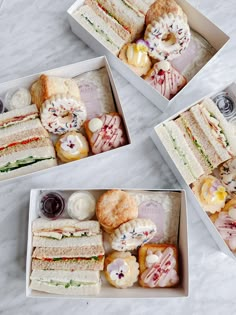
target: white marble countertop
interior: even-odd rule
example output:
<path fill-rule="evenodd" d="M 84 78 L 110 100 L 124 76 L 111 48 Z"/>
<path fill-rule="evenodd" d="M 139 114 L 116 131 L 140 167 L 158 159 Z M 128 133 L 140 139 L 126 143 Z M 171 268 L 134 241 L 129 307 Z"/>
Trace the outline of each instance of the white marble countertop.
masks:
<path fill-rule="evenodd" d="M 31 188 L 47 187 L 96 188 L 108 187 L 139 188 L 179 188 L 178 183 L 158 152 L 149 136 L 150 131 L 159 117 L 159 111 L 132 86 L 114 71 L 114 76 L 134 143 L 126 151 L 116 152 L 111 155 L 98 157 L 98 162 L 83 160 L 76 171 L 69 167 L 66 173 L 60 170 L 18 181 L 0 187 L 0 313 L 5 315 L 12 314 L 70 314 L 74 313 L 93 314 L 146 314 L 155 312 L 159 314 L 236 314 L 235 290 L 236 286 L 236 262 L 220 252 L 201 220 L 197 216 L 193 209 L 189 209 L 189 232 L 190 294 L 189 298 L 159 299 L 150 301 L 146 300 L 102 300 L 26 299 L 25 294 L 25 265 L 29 193 Z M 1 44 L 0 57 L 1 72 L 0 77 L 1 82 L 94 57 L 94 53 L 71 32 L 65 13 L 74 0 L 55 1 L 45 0 L 40 1 L 14 0 L 8 1 L 0 0 L 0 40 Z M 212 63 L 208 65 L 204 71 L 190 83 L 183 95 L 183 104 L 188 104 L 219 87 L 236 79 L 236 60 L 235 56 L 236 46 L 236 2 L 232 0 L 225 1 L 215 0 L 190 0 L 192 4 L 199 9 L 221 28 L 231 36 L 231 41 Z"/>

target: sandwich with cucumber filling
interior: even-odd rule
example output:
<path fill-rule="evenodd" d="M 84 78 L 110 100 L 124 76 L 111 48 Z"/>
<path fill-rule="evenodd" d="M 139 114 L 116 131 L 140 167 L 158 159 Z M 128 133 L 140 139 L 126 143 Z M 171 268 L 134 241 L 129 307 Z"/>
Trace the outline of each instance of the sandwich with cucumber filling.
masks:
<path fill-rule="evenodd" d="M 131 0 L 86 0 L 84 4 L 77 9 L 73 14 L 74 18 L 90 33 L 108 49 L 113 53 L 117 55 L 126 42 L 130 42 L 140 37 L 144 29 L 145 21 L 145 15 L 153 1 L 148 0 L 144 1 L 138 0 L 137 1 Z"/>
<path fill-rule="evenodd" d="M 33 236 L 33 247 L 36 247 L 33 252 L 32 259 L 32 269 L 63 270 L 102 270 L 104 261 L 104 250 L 102 240 L 102 236 L 99 223 L 96 221 L 84 221 L 80 222 L 72 219 L 58 219 L 54 221 L 51 221 L 40 218 L 34 221 L 32 226 Z"/>
<path fill-rule="evenodd" d="M 47 132 L 43 127 L 39 119 L 35 117 L 22 122 L 13 123 L 4 128 L 0 129 L 0 180 L 7 179 L 17 176 L 23 175 L 51 167 L 57 165 L 54 147 L 49 137 Z"/>
<path fill-rule="evenodd" d="M 30 277 L 30 287 L 32 290 L 41 291 L 53 294 L 68 295 L 81 295 L 79 296 L 88 295 L 97 295 L 100 291 L 101 287 L 101 283 L 99 271 L 93 271 L 89 270 L 83 271 L 47 270 L 33 270 Z"/>
<path fill-rule="evenodd" d="M 101 18 L 112 27 L 113 23 L 118 24 L 124 29 L 128 31 L 130 35 L 127 41 L 132 41 L 140 36 L 144 28 L 145 19 L 145 15 L 148 10 L 150 6 L 149 4 L 141 0 L 86 0 L 85 3 L 92 7 L 96 14 L 99 12 L 98 7 L 103 11 L 103 14 L 100 14 Z M 114 31 L 119 34 L 118 28 L 115 26 Z M 112 18 L 106 21 L 106 16 L 110 16 Z M 123 38 L 126 40 L 128 38 Z"/>
<path fill-rule="evenodd" d="M 102 44 L 109 50 L 114 54 L 117 55 L 125 43 L 125 41 L 107 24 L 87 5 L 83 5 L 74 15 L 75 18 L 80 24 L 82 26 Z"/>
<path fill-rule="evenodd" d="M 236 154 L 236 138 L 228 123 L 218 109 L 215 103 L 210 99 L 205 99 L 203 102 L 192 107 L 187 111 L 182 113 L 177 119 L 170 121 L 164 123 L 156 129 L 158 135 L 182 175 L 188 184 L 191 184 L 203 174 L 210 174 L 219 165 L 229 159 Z"/>
<path fill-rule="evenodd" d="M 184 135 L 179 127 L 176 122 L 171 120 L 171 121 L 166 122 L 156 128 L 156 131 L 159 137 L 176 166 L 181 174 L 184 178 L 188 185 L 197 180 L 200 176 L 204 174 L 203 168 L 199 162 L 185 139 Z"/>

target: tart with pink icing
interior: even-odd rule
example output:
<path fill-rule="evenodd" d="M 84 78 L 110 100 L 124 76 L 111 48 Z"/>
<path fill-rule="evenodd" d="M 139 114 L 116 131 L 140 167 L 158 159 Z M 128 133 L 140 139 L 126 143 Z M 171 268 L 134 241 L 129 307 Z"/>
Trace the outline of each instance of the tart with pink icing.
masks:
<path fill-rule="evenodd" d="M 57 141 L 55 145 L 55 150 L 56 148 L 57 155 L 61 161 L 66 163 L 69 162 L 81 159 L 88 156 L 89 150 L 89 146 L 87 141 L 85 137 L 80 133 L 73 131 L 69 132 L 68 132 L 60 137 Z"/>
<path fill-rule="evenodd" d="M 215 214 L 210 217 L 214 224 L 216 228 L 230 249 L 234 252 L 236 252 L 236 197 L 235 197 L 228 202 L 227 202 L 223 210 L 219 213 Z"/>
<path fill-rule="evenodd" d="M 168 61 L 161 61 L 156 63 L 153 67 L 148 73 L 144 79 L 155 89 L 162 95 L 168 99 L 170 99 L 175 95 L 186 85 L 187 81 L 185 77 L 181 74 L 173 67 L 171 65 Z"/>
<path fill-rule="evenodd" d="M 113 286 L 117 288 L 123 289 L 126 288 L 133 286 L 134 283 L 137 282 L 139 273 L 139 265 L 136 260 L 137 259 L 133 256 L 132 256 L 130 252 L 113 252 L 106 257 L 104 270 L 105 272 L 105 276 L 108 282 Z"/>
<path fill-rule="evenodd" d="M 110 113 L 108 114 L 104 114 L 96 118 L 91 119 L 86 121 L 84 125 L 85 129 L 90 145 L 93 154 L 97 154 L 125 145 L 127 142 L 126 136 L 121 116 L 117 113 Z"/>
<path fill-rule="evenodd" d="M 146 244 L 139 249 L 138 257 L 140 269 L 139 284 L 143 287 L 153 288 L 157 288 L 172 287 L 177 285 L 179 281 L 178 270 L 178 265 L 177 250 L 175 246 L 166 244 Z"/>

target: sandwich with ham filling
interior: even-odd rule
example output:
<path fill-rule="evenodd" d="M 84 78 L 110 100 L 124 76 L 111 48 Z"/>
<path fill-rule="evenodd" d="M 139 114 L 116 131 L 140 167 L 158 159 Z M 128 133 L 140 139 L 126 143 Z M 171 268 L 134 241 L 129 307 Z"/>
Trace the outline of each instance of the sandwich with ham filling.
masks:
<path fill-rule="evenodd" d="M 127 43 L 140 38 L 145 26 L 145 15 L 154 1 L 150 0 L 143 1 L 139 0 L 135 1 L 131 0 L 85 0 L 84 5 L 80 6 L 73 14 L 73 16 L 80 24 L 83 27 L 100 42 L 109 50 L 114 54 L 117 55 L 123 46 Z"/>
<path fill-rule="evenodd" d="M 84 221 L 80 222 L 72 219 L 58 219 L 54 221 L 50 221 L 45 219 L 39 218 L 34 221 L 32 226 L 33 236 L 33 247 L 35 247 L 32 257 L 32 269 L 63 270 L 102 270 L 104 261 L 104 250 L 102 240 L 102 236 L 99 223 L 96 221 Z"/>
<path fill-rule="evenodd" d="M 39 113 L 36 105 L 33 104 L 28 106 L 13 110 L 7 112 L 0 115 L 0 129 L 8 127 L 12 125 L 15 125 L 22 122 L 37 118 L 39 117 Z"/>
<path fill-rule="evenodd" d="M 215 103 L 210 99 L 206 99 L 202 102 L 192 107 L 187 111 L 182 113 L 179 117 L 172 121 L 168 121 L 157 127 L 156 131 L 163 144 L 182 175 L 187 183 L 191 184 L 203 174 L 209 174 L 222 163 L 236 155 L 236 138 L 228 123 L 220 112 Z"/>
<path fill-rule="evenodd" d="M 28 112 L 25 117 L 21 112 L 20 116 L 13 114 L 11 121 L 4 117 L 5 122 L 8 121 L 4 128 L 0 128 L 0 180 L 9 179 L 17 176 L 24 175 L 57 165 L 54 147 L 47 132 L 43 127 L 40 121 L 37 117 L 38 113 L 34 110 Z"/>

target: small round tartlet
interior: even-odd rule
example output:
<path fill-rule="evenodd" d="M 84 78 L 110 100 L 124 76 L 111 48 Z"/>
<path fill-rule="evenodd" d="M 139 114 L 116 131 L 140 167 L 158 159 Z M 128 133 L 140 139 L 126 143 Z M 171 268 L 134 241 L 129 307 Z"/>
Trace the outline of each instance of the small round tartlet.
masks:
<path fill-rule="evenodd" d="M 119 57 L 122 61 L 130 67 L 130 69 L 134 71 L 137 75 L 142 76 L 147 74 L 150 69 L 152 64 L 147 52 L 148 50 L 148 46 L 147 48 L 144 44 L 138 43 L 130 43 L 125 45 L 124 45 L 120 52 Z"/>
<path fill-rule="evenodd" d="M 89 146 L 86 138 L 80 133 L 73 131 L 69 132 L 68 132 L 60 137 L 57 141 L 55 147 L 57 154 L 58 157 L 61 161 L 66 163 L 69 162 L 81 159 L 88 156 L 89 150 Z"/>
<path fill-rule="evenodd" d="M 106 257 L 105 262 L 104 270 L 105 272 L 105 276 L 108 282 L 113 286 L 117 288 L 124 289 L 133 286 L 134 283 L 137 282 L 139 273 L 139 265 L 137 262 L 135 257 L 130 254 L 132 253 L 126 252 L 114 252 L 112 253 Z"/>
<path fill-rule="evenodd" d="M 193 184 L 192 189 L 196 197 L 204 210 L 212 214 L 216 212 L 220 212 L 221 210 L 225 205 L 226 199 L 228 194 L 227 193 L 224 186 L 221 183 L 219 179 L 211 175 L 207 175 L 209 176 L 202 176 Z"/>

